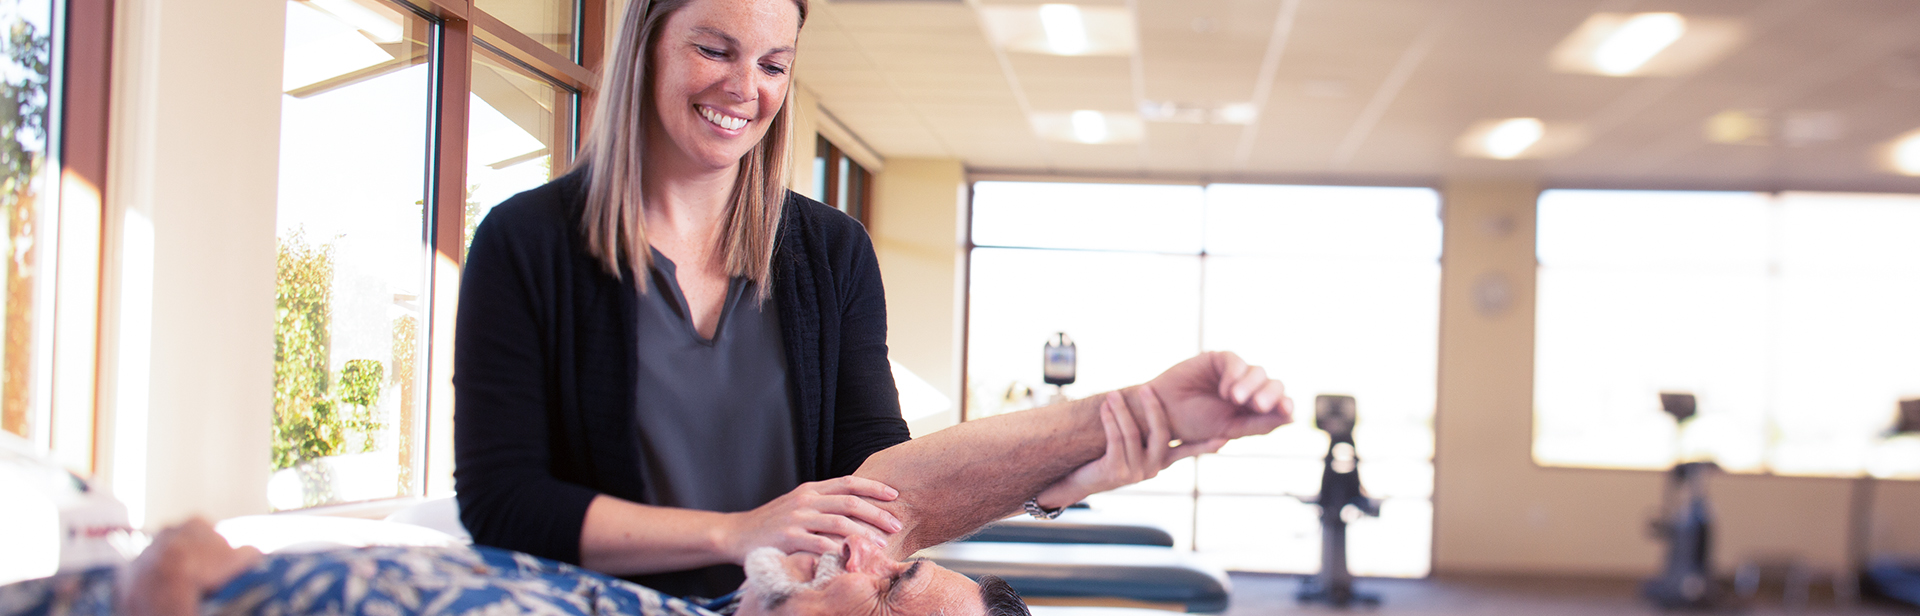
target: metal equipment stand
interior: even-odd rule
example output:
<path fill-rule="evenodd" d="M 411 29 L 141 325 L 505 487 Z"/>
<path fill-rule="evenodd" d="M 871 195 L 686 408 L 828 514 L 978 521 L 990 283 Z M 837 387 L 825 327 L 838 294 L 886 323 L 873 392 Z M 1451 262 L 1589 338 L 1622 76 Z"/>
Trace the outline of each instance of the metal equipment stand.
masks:
<path fill-rule="evenodd" d="M 1326 457 L 1321 489 L 1318 497 L 1308 502 L 1319 505 L 1322 530 L 1322 564 L 1320 573 L 1304 581 L 1295 598 L 1302 603 L 1322 603 L 1338 607 L 1346 607 L 1353 604 L 1376 605 L 1380 602 L 1378 595 L 1356 591 L 1353 587 L 1353 577 L 1347 567 L 1346 541 L 1347 513 L 1349 506 L 1360 515 L 1379 516 L 1379 501 L 1366 496 L 1359 480 L 1352 431 L 1357 413 L 1353 397 L 1321 395 L 1316 398 L 1316 424 L 1332 438 Z"/>
<path fill-rule="evenodd" d="M 1705 475 L 1718 467 L 1710 462 L 1678 463 L 1671 471 L 1663 499 L 1663 516 L 1652 523 L 1654 534 L 1667 544 L 1664 569 L 1660 575 L 1643 583 L 1642 594 L 1663 609 L 1712 609 L 1720 604 L 1720 595 L 1711 576 L 1712 517 L 1705 490 Z M 1661 393 L 1662 409 L 1682 424 L 1697 412 L 1694 395 L 1681 393 Z"/>

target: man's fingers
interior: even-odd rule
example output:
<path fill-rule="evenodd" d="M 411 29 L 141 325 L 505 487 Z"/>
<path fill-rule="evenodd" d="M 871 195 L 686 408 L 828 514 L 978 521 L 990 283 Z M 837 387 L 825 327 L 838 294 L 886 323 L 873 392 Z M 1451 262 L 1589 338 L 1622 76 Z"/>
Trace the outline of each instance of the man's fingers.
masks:
<path fill-rule="evenodd" d="M 1259 389 L 1269 382 L 1266 371 L 1262 368 L 1257 366 L 1250 366 L 1234 383 L 1231 390 L 1232 395 L 1229 399 L 1236 404 L 1245 405 L 1249 403 L 1253 394 Z"/>
<path fill-rule="evenodd" d="M 1216 388 L 1216 393 L 1223 399 L 1232 400 L 1232 385 L 1238 381 L 1246 372 L 1249 365 L 1235 353 L 1222 351 L 1214 354 L 1214 363 L 1219 372 L 1219 381 Z"/>
<path fill-rule="evenodd" d="M 905 527 L 898 518 L 875 505 L 856 496 L 848 495 L 821 496 L 814 504 L 815 509 L 820 512 L 862 521 L 884 532 L 891 533 L 898 532 Z"/>
<path fill-rule="evenodd" d="M 820 494 L 843 494 L 867 497 L 883 501 L 894 501 L 899 495 L 898 491 L 883 483 L 867 478 L 850 475 L 834 479 L 806 484 L 814 487 Z"/>
<path fill-rule="evenodd" d="M 1280 403 L 1286 396 L 1286 388 L 1280 380 L 1268 380 L 1265 384 L 1258 388 L 1252 396 L 1252 405 L 1254 411 L 1267 412 L 1281 410 Z"/>

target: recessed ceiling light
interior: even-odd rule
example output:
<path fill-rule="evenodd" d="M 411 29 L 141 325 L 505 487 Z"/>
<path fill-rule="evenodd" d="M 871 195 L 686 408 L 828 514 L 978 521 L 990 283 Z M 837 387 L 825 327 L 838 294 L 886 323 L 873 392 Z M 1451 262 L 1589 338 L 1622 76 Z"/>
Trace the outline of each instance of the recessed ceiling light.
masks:
<path fill-rule="evenodd" d="M 1128 56 L 1136 50 L 1133 13 L 1123 6 L 1084 6 L 1069 4 L 1044 4 L 1040 5 L 976 5 L 982 16 L 990 38 L 997 47 L 1014 52 L 1078 56 Z"/>
<path fill-rule="evenodd" d="M 1078 55 L 1084 53 L 1087 47 L 1087 35 L 1085 25 L 1079 7 L 1069 4 L 1046 4 L 1039 7 L 1039 14 L 1049 47 L 1054 53 L 1062 55 Z"/>
<path fill-rule="evenodd" d="M 1456 142 L 1456 151 L 1463 156 L 1501 160 L 1547 158 L 1566 154 L 1584 145 L 1586 141 L 1586 131 L 1576 125 L 1546 123 L 1539 119 L 1530 117 L 1487 120 L 1474 123 Z"/>
<path fill-rule="evenodd" d="M 1768 145 L 1770 141 L 1770 125 L 1765 111 L 1734 109 L 1728 109 L 1720 112 L 1708 118 L 1703 127 L 1706 138 L 1712 143 L 1732 145 Z"/>
<path fill-rule="evenodd" d="M 1513 118 L 1501 121 L 1488 131 L 1483 139 L 1484 149 L 1493 158 L 1506 160 L 1515 158 L 1539 141 L 1544 134 L 1544 125 L 1538 118 Z"/>
<path fill-rule="evenodd" d="M 1109 133 L 1104 115 L 1097 111 L 1087 110 L 1079 110 L 1072 112 L 1070 117 L 1074 138 L 1079 142 L 1092 144 L 1106 142 Z"/>
<path fill-rule="evenodd" d="M 1710 17 L 1687 17 L 1674 13 L 1595 13 L 1553 50 L 1551 64 L 1556 71 L 1622 77 L 1629 76 L 1674 75 L 1690 73 L 1715 63 L 1741 41 L 1744 30 L 1737 21 Z"/>
<path fill-rule="evenodd" d="M 1920 176 L 1920 128 L 1903 135 L 1892 143 L 1889 148 L 1888 161 L 1895 172 L 1910 176 Z"/>
<path fill-rule="evenodd" d="M 1196 124 L 1220 124 L 1243 125 L 1250 124 L 1258 117 L 1259 109 L 1250 102 L 1219 104 L 1186 103 L 1170 101 L 1145 101 L 1140 106 L 1140 115 L 1144 120 L 1158 122 Z"/>
<path fill-rule="evenodd" d="M 1631 74 L 1674 43 L 1685 33 L 1686 26 L 1684 17 L 1674 13 L 1643 13 L 1631 18 L 1605 38 L 1593 53 L 1593 64 L 1604 74 L 1618 76 Z"/>
<path fill-rule="evenodd" d="M 1144 123 L 1139 115 L 1131 113 L 1104 112 L 1096 110 L 1078 110 L 1054 112 L 1033 112 L 1030 122 L 1038 135 L 1053 141 L 1083 144 L 1114 144 L 1139 142 L 1144 134 Z"/>

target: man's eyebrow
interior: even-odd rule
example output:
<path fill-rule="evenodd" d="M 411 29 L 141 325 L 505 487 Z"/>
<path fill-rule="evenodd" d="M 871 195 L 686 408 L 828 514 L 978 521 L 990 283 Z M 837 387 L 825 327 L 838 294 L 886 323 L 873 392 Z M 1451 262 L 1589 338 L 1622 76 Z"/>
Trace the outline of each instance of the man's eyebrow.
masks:
<path fill-rule="evenodd" d="M 897 576 L 894 577 L 886 589 L 887 600 L 891 601 L 900 588 L 917 574 L 926 561 L 922 560 L 917 560 L 905 570 Z"/>

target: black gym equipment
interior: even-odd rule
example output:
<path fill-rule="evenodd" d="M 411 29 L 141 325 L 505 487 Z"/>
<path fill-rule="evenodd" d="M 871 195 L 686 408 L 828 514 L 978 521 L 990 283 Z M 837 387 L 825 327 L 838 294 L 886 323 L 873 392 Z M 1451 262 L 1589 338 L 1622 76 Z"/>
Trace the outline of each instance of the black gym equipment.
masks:
<path fill-rule="evenodd" d="M 1357 418 L 1357 406 L 1353 396 L 1321 395 L 1316 397 L 1316 425 L 1330 436 L 1330 446 L 1326 455 L 1321 488 L 1318 497 L 1304 502 L 1319 505 L 1322 530 L 1322 557 L 1321 572 L 1303 582 L 1295 598 L 1302 603 L 1323 603 L 1343 608 L 1352 604 L 1377 605 L 1380 598 L 1374 594 L 1354 591 L 1353 577 L 1348 569 L 1346 547 L 1347 511 L 1349 507 L 1363 515 L 1378 516 L 1380 501 L 1366 496 L 1359 478 L 1352 431 Z"/>
<path fill-rule="evenodd" d="M 1662 516 L 1652 522 L 1653 534 L 1667 544 L 1663 573 L 1642 585 L 1643 595 L 1662 609 L 1709 609 L 1718 605 L 1720 597 L 1709 572 L 1713 521 L 1705 490 L 1705 476 L 1718 467 L 1710 462 L 1679 463 L 1671 469 L 1662 501 Z M 1682 428 L 1697 410 L 1695 396 L 1685 393 L 1660 393 L 1663 411 L 1673 416 Z"/>
<path fill-rule="evenodd" d="M 1856 481 L 1850 528 L 1850 546 L 1853 560 L 1861 569 L 1863 591 L 1893 601 L 1920 608 L 1920 558 L 1911 555 L 1872 557 L 1868 536 L 1877 479 L 1869 475 Z M 1910 434 L 1920 434 L 1920 398 L 1900 399 L 1894 424 L 1888 432 L 1888 437 Z"/>

